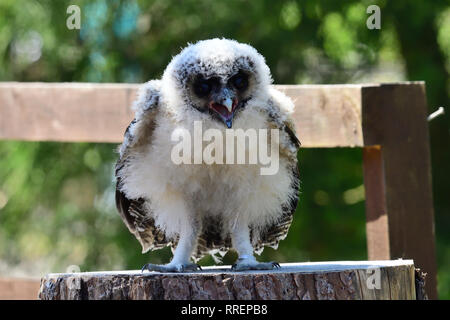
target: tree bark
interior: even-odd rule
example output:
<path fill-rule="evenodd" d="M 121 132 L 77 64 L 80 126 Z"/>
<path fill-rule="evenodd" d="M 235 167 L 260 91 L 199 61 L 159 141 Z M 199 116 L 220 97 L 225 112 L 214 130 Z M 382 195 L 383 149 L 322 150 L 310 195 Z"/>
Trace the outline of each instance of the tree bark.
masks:
<path fill-rule="evenodd" d="M 203 271 L 187 273 L 166 273 L 131 271 L 92 272 L 65 274 L 50 274 L 41 279 L 39 298 L 45 300 L 118 300 L 122 299 L 141 300 L 182 300 L 186 299 L 199 300 L 215 300 L 219 299 L 232 300 L 347 300 L 416 299 L 416 284 L 423 294 L 424 280 L 416 281 L 413 260 L 388 261 L 332 262 L 282 264 L 280 269 L 269 271 L 257 271 L 233 272 L 225 266 L 219 267 L 205 267 Z"/>

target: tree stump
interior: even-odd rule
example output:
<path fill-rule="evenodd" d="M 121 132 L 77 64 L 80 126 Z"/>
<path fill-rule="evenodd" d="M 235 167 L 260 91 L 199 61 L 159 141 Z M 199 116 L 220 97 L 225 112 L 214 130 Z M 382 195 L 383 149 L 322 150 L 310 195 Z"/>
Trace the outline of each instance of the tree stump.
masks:
<path fill-rule="evenodd" d="M 85 272 L 81 273 L 49 274 L 41 279 L 39 298 L 45 300 L 98 300 L 121 299 L 144 300 L 182 300 L 186 299 L 199 300 L 209 299 L 244 300 L 328 300 L 416 299 L 416 284 L 419 298 L 425 298 L 423 294 L 424 278 L 416 279 L 421 274 L 416 271 L 412 260 L 390 260 L 388 261 L 371 261 L 296 263 L 281 264 L 281 268 L 273 271 L 256 271 L 234 272 L 227 266 L 204 267 L 202 271 L 186 273 L 168 273 L 129 271 Z"/>

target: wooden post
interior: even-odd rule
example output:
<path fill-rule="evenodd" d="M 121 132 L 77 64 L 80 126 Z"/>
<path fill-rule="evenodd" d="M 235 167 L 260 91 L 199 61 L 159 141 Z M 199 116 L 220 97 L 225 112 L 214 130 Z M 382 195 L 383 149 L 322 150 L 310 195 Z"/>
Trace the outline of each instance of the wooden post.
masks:
<path fill-rule="evenodd" d="M 281 264 L 281 269 L 270 271 L 232 272 L 227 266 L 217 267 L 205 267 L 202 272 L 182 273 L 169 273 L 130 271 L 91 272 L 68 274 L 49 274 L 41 280 L 39 298 L 45 300 L 112 300 L 116 299 L 147 300 L 222 300 L 388 300 L 416 300 L 416 288 L 415 269 L 412 260 L 398 260 L 394 261 L 366 261 Z M 417 292 L 422 292 L 419 285 Z"/>
<path fill-rule="evenodd" d="M 431 181 L 431 172 L 426 98 L 424 83 L 413 83 L 406 86 L 401 84 L 389 84 L 362 88 L 362 115 L 364 142 L 364 174 L 366 193 L 367 237 L 369 259 L 387 259 L 404 258 L 413 259 L 417 267 L 428 273 L 426 290 L 430 299 L 437 299 L 434 217 Z"/>

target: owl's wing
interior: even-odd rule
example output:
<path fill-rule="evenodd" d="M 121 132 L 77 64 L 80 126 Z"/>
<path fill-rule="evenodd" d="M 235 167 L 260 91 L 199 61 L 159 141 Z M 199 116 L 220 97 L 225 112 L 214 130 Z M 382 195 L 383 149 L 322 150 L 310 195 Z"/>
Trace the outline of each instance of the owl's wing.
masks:
<path fill-rule="evenodd" d="M 144 84 L 139 90 L 137 98 L 133 105 L 133 109 L 135 112 L 135 117 L 126 130 L 124 136 L 124 140 L 119 150 L 120 155 L 119 162 L 125 161 L 131 152 L 145 144 L 151 142 L 151 137 L 154 127 L 155 118 L 160 109 L 160 92 L 161 84 L 160 80 L 153 80 Z"/>
<path fill-rule="evenodd" d="M 143 85 L 139 92 L 138 97 L 133 107 L 135 111 L 135 118 L 126 129 L 123 142 L 119 149 L 119 158 L 115 166 L 116 186 L 116 194 L 115 199 L 118 212 L 131 233 L 133 233 L 141 244 L 144 252 L 153 249 L 161 248 L 171 243 L 166 238 L 163 232 L 155 226 L 155 222 L 148 210 L 147 199 L 140 198 L 136 199 L 129 199 L 122 190 L 123 185 L 127 182 L 122 180 L 122 171 L 139 151 L 147 145 L 151 143 L 152 134 L 155 126 L 155 118 L 159 111 L 160 99 L 160 81 L 154 80 Z"/>
<path fill-rule="evenodd" d="M 297 206 L 299 194 L 300 178 L 297 160 L 297 153 L 301 145 L 300 141 L 297 136 L 295 130 L 295 123 L 291 117 L 294 107 L 292 100 L 276 89 L 271 89 L 271 97 L 268 104 L 268 122 L 271 127 L 279 129 L 280 135 L 280 157 L 286 157 L 289 161 L 291 165 L 291 195 L 280 209 L 279 219 L 274 223 L 266 228 L 260 235 L 259 239 L 252 240 L 256 253 L 262 252 L 264 246 L 269 246 L 274 248 L 278 248 L 278 243 L 286 237 L 293 219 L 294 214 Z"/>

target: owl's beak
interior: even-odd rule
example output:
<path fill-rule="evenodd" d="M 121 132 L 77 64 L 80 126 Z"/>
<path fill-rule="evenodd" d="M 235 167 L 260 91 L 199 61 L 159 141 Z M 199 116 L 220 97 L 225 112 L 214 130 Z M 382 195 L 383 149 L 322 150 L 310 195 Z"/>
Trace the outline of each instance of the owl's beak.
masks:
<path fill-rule="evenodd" d="M 227 88 L 222 89 L 217 95 L 212 96 L 212 99 L 209 104 L 209 108 L 216 113 L 221 120 L 225 123 L 228 128 L 232 128 L 232 122 L 234 114 L 238 101 L 233 91 Z"/>

